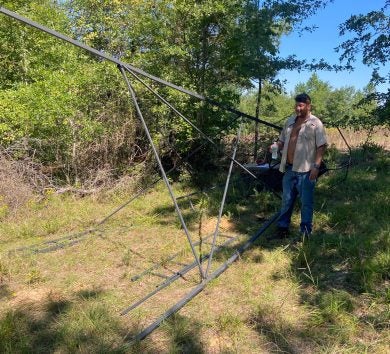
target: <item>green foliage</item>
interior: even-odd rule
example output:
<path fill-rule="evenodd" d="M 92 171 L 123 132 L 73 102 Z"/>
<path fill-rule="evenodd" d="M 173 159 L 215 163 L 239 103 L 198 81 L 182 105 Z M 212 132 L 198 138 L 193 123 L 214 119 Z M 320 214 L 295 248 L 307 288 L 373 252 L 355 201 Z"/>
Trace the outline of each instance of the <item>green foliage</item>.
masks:
<path fill-rule="evenodd" d="M 367 129 L 368 132 L 379 123 L 375 115 L 376 103 L 365 101 L 364 98 L 373 89 L 371 84 L 363 91 L 358 91 L 353 88 L 348 86 L 336 89 L 328 82 L 320 80 L 317 74 L 314 72 L 307 82 L 296 85 L 293 95 L 288 95 L 277 92 L 272 84 L 265 82 L 262 89 L 262 99 L 260 105 L 260 118 L 282 126 L 286 118 L 293 113 L 294 95 L 303 92 L 308 93 L 312 99 L 312 112 L 325 122 L 328 127 L 334 126 L 351 128 L 356 129 Z M 240 109 L 251 114 L 255 112 L 257 93 L 250 91 L 241 97 Z M 253 125 L 248 125 L 247 130 L 254 131 Z M 266 134 L 267 129 L 263 129 L 261 134 Z"/>
<path fill-rule="evenodd" d="M 90 0 L 32 2 L 25 0 L 4 2 L 5 7 L 133 64 L 153 74 L 231 106 L 238 105 L 241 89 L 251 87 L 253 78 L 267 80 L 276 87 L 281 87 L 275 80 L 276 73 L 283 68 L 297 68 L 304 64 L 291 58 L 283 59 L 278 58 L 279 39 L 282 34 L 291 31 L 305 18 L 328 2 L 324 0 L 317 0 L 305 12 L 299 11 L 306 2 L 302 0 L 271 0 L 266 2 L 237 0 L 177 1 L 160 0 L 155 2 Z M 89 169 L 108 168 L 118 175 L 128 170 L 128 165 L 141 156 L 146 156 L 147 144 L 137 124 L 132 119 L 134 115 L 122 80 L 111 64 L 104 65 L 98 58 L 91 58 L 80 50 L 2 15 L 4 19 L 0 25 L 0 47 L 2 55 L 2 64 L 0 68 L 1 108 L 4 113 L 0 120 L 1 143 L 7 147 L 22 139 L 28 140 L 35 157 L 45 164 L 54 164 L 63 168 L 60 177 L 74 183 L 90 175 Z M 162 104 L 140 84 L 136 83 L 135 88 L 154 141 L 159 147 L 162 156 L 173 164 L 203 142 L 200 134 Z M 221 129 L 235 128 L 231 115 L 205 104 L 197 104 L 194 100 L 168 88 L 158 88 L 159 92 L 192 122 L 219 143 Z M 210 166 L 215 156 L 206 147 L 193 158 L 194 166 Z"/>
<path fill-rule="evenodd" d="M 334 89 L 330 83 L 320 80 L 317 74 L 314 72 L 307 82 L 298 84 L 295 88 L 295 93 L 307 92 L 312 98 L 312 112 L 323 120 L 328 126 L 351 127 L 356 129 L 361 128 L 368 128 L 376 125 L 372 118 L 374 110 L 376 106 L 372 103 L 362 103 L 361 100 L 364 95 L 362 91 L 357 91 L 352 87 L 347 86 L 339 89 Z"/>
<path fill-rule="evenodd" d="M 257 1 L 224 0 L 194 1 L 159 1 L 149 5 L 139 1 L 128 2 L 124 1 L 109 2 L 77 0 L 65 3 L 77 36 L 88 44 L 122 56 L 124 60 L 141 66 L 151 73 L 220 101 L 228 105 L 235 105 L 239 101 L 238 88 L 251 86 L 251 78 L 274 78 L 278 70 L 290 64 L 288 59 L 283 64 L 276 58 L 280 35 L 290 30 L 304 18 L 326 3 L 326 1 L 318 1 L 303 14 L 299 9 L 304 5 L 304 1 L 271 1 L 261 4 Z M 163 94 L 171 101 L 188 117 L 207 133 L 213 135 L 215 128 L 225 124 L 230 118 L 220 111 L 214 111 L 208 107 L 194 107 L 193 102 L 170 90 L 162 90 Z M 149 105 L 144 105 L 143 109 L 154 114 L 158 113 L 157 121 L 169 126 L 167 136 L 173 129 L 178 143 L 177 150 L 182 151 L 182 145 L 198 134 L 180 120 L 170 121 L 171 116 L 167 112 L 157 110 Z M 160 132 L 162 126 L 158 124 L 155 129 Z"/>
<path fill-rule="evenodd" d="M 51 77 L 42 82 L 38 82 L 30 85 L 21 87 L 19 90 L 9 90 L 1 92 L 1 109 L 3 113 L 2 120 L 2 144 L 12 143 L 24 137 L 29 137 L 38 139 L 47 138 L 58 138 L 59 135 L 69 135 L 67 118 L 76 114 L 72 100 L 74 96 L 71 93 L 73 89 L 67 90 L 71 85 L 66 76 L 59 73 L 54 73 Z"/>
<path fill-rule="evenodd" d="M 17 88 L 20 84 L 24 85 L 44 79 L 49 72 L 58 70 L 58 67 L 68 62 L 70 53 L 74 53 L 74 49 L 69 46 L 64 45 L 59 40 L 40 31 L 24 25 L 2 14 L 0 25 L 0 51 L 1 55 L 0 74 L 0 89 Z M 65 14 L 53 1 L 47 0 L 36 2 L 25 0 L 19 0 L 15 1 L 3 1 L 2 6 L 19 14 L 64 33 L 68 33 L 69 23 Z"/>
<path fill-rule="evenodd" d="M 35 155 L 41 162 L 48 163 L 66 164 L 76 159 L 74 146 L 80 146 L 76 152 L 81 154 L 84 146 L 93 145 L 106 134 L 115 134 L 119 127 L 117 122 L 128 118 L 127 113 L 128 105 L 125 91 L 118 89 L 120 83 L 118 75 L 102 63 L 85 63 L 74 68 L 71 74 L 66 67 L 57 72 L 47 73 L 45 80 L 22 86 L 16 90 L 4 90 L 0 92 L 0 106 L 3 113 L 0 126 L 1 132 L 1 142 L 5 147 L 23 139 L 27 139 L 31 147 L 37 150 Z M 107 107 L 110 111 L 111 119 L 107 120 Z M 108 85 L 102 79 L 108 79 Z M 130 127 L 131 132 L 135 129 Z"/>
<path fill-rule="evenodd" d="M 291 115 L 294 107 L 292 98 L 287 95 L 279 93 L 274 89 L 272 84 L 265 82 L 262 88 L 262 98 L 260 104 L 260 118 L 276 124 L 283 125 L 285 118 Z M 241 110 L 250 114 L 255 115 L 257 93 L 251 90 L 241 97 L 240 108 Z"/>
<path fill-rule="evenodd" d="M 390 1 L 386 0 L 383 7 L 376 11 L 371 11 L 366 14 L 353 15 L 346 21 L 340 25 L 340 36 L 349 32 L 353 33 L 354 37 L 343 42 L 337 49 L 341 53 L 340 60 L 346 60 L 349 65 L 356 61 L 359 54 L 361 53 L 363 63 L 372 68 L 372 75 L 371 82 L 375 87 L 382 84 L 387 85 L 390 83 L 390 72 L 387 71 L 390 53 L 390 36 L 389 32 L 390 20 Z M 386 90 L 367 93 L 363 102 L 373 102 L 377 104 L 376 115 L 376 124 L 390 124 L 390 88 Z"/>

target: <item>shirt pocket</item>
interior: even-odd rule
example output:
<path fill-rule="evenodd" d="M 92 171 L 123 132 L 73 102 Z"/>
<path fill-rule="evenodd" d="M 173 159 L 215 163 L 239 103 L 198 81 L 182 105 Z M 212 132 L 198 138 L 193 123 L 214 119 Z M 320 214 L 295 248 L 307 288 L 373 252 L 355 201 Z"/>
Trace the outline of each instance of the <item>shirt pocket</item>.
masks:
<path fill-rule="evenodd" d="M 304 135 L 305 140 L 314 140 L 315 138 L 315 132 L 316 126 L 313 124 L 309 124 L 307 125 L 306 125 L 303 132 L 303 137 Z"/>

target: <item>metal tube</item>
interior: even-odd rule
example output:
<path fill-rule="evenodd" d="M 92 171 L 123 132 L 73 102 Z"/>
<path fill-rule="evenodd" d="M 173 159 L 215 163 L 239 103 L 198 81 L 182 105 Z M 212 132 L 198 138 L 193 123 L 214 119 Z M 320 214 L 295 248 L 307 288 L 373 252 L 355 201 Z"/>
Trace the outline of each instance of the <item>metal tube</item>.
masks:
<path fill-rule="evenodd" d="M 153 323 L 133 338 L 134 341 L 139 341 L 143 339 L 151 333 L 160 326 L 163 321 L 179 310 L 191 300 L 204 289 L 208 282 L 214 279 L 224 272 L 234 262 L 238 259 L 240 255 L 248 249 L 257 239 L 261 234 L 265 232 L 268 227 L 278 218 L 280 212 L 274 214 L 271 219 L 260 228 L 256 234 L 251 237 L 251 239 L 238 249 L 236 253 L 232 256 L 206 279 L 192 290 L 178 302 L 168 310 Z"/>
<path fill-rule="evenodd" d="M 283 128 L 279 126 L 260 119 L 250 115 L 242 112 L 238 110 L 224 105 L 214 100 L 205 97 L 205 101 L 210 104 L 230 112 L 233 113 L 239 114 L 243 117 L 248 119 L 262 124 L 273 128 L 277 130 L 281 131 Z"/>
<path fill-rule="evenodd" d="M 66 245 L 70 245 L 74 244 L 74 240 L 79 240 L 83 239 L 86 235 L 91 234 L 99 230 L 98 228 L 88 229 L 88 230 L 71 235 L 66 236 L 56 239 L 42 242 L 41 244 L 24 247 L 20 247 L 13 250 L 8 251 L 8 254 L 12 255 L 18 252 L 29 251 L 35 254 L 42 253 L 46 253 L 61 248 L 65 247 L 64 243 L 60 244 L 58 242 L 68 240 L 73 242 L 66 243 Z"/>
<path fill-rule="evenodd" d="M 186 117 L 180 112 L 170 103 L 144 81 L 131 70 L 127 68 L 126 68 L 129 73 L 141 83 L 151 92 L 161 101 L 171 109 L 184 120 L 193 128 L 197 131 L 208 141 L 212 144 L 212 145 L 217 146 L 217 145 L 211 138 L 195 125 Z"/>
<path fill-rule="evenodd" d="M 187 227 L 185 222 L 173 191 L 166 175 L 164 168 L 162 164 L 146 123 L 143 117 L 143 115 L 138 104 L 137 98 L 134 90 L 126 75 L 126 74 L 122 66 L 118 66 L 128 87 L 130 93 L 138 115 L 140 119 L 150 144 L 161 172 L 164 181 L 166 185 L 174 205 L 180 221 L 185 233 L 193 254 L 198 266 L 201 278 L 202 280 L 204 277 L 204 273 L 200 263 L 199 258 L 195 249 Z"/>
<path fill-rule="evenodd" d="M 121 205 L 114 210 L 108 215 L 101 220 L 101 221 L 97 223 L 97 226 L 101 226 L 102 225 L 110 218 L 124 208 L 133 201 L 139 197 L 143 194 L 150 188 L 152 187 L 161 180 L 161 178 L 157 178 L 159 179 L 156 179 L 147 186 L 138 191 L 132 198 Z M 166 172 L 169 173 L 169 172 L 170 171 Z"/>
<path fill-rule="evenodd" d="M 220 207 L 217 221 L 214 233 L 213 238 L 210 254 L 210 255 L 205 273 L 205 277 L 207 278 L 211 264 L 213 256 L 216 241 L 219 230 L 219 226 L 222 216 L 224 206 L 229 185 L 233 166 L 233 162 L 235 161 L 235 158 L 240 137 L 241 126 L 240 126 L 237 133 L 236 143 L 235 144 L 233 153 L 229 169 L 226 181 L 223 195 Z"/>
<path fill-rule="evenodd" d="M 157 288 L 133 304 L 121 311 L 119 314 L 124 315 L 128 313 L 162 290 L 168 286 L 183 275 L 191 270 L 197 266 L 196 262 L 187 265 L 169 278 L 165 281 L 156 287 Z M 239 236 L 230 239 L 226 241 L 221 245 L 216 248 L 215 252 L 219 251 L 222 248 L 226 246 L 236 240 Z M 208 254 L 201 258 L 201 263 L 209 258 L 209 254 Z"/>
<path fill-rule="evenodd" d="M 186 89 L 150 74 L 130 64 L 125 63 L 118 59 L 101 51 L 95 49 L 69 37 L 49 28 L 29 19 L 7 9 L 3 7 L 0 7 L 0 13 L 1 13 L 46 33 L 87 51 L 94 55 L 116 64 L 122 66 L 159 83 L 196 98 L 233 113 L 239 114 L 248 119 L 253 120 L 281 131 L 282 127 L 276 125 L 259 119 L 250 115 L 241 112 L 237 110 L 223 105 L 223 104 L 207 98 L 195 92 Z"/>
<path fill-rule="evenodd" d="M 130 73 L 141 83 L 159 99 L 183 119 L 192 127 L 197 131 L 209 142 L 214 146 L 218 146 L 217 145 L 211 138 L 195 125 L 186 117 L 180 112 L 171 104 L 160 95 L 134 73 L 129 69 L 126 70 Z M 257 179 L 257 176 L 253 174 L 244 166 L 237 161 L 236 161 L 234 157 L 229 157 L 229 159 L 231 159 L 238 165 L 253 177 Z"/>
<path fill-rule="evenodd" d="M 4 14 L 28 25 L 35 28 L 47 33 L 55 37 L 87 51 L 94 55 L 121 66 L 125 66 L 134 71 L 142 75 L 162 84 L 170 87 L 194 97 L 205 101 L 204 97 L 192 91 L 187 90 L 181 87 L 159 78 L 129 64 L 125 63 L 118 59 L 112 56 L 101 51 L 95 49 L 91 47 L 49 28 L 29 19 L 7 9 L 3 7 L 0 7 L 0 13 Z"/>
<path fill-rule="evenodd" d="M 95 232 L 100 231 L 96 226 L 101 226 L 109 219 L 133 201 L 143 194 L 150 188 L 160 181 L 163 177 L 159 177 L 152 182 L 148 185 L 140 190 L 130 199 L 114 210 L 108 215 L 104 217 L 101 221 L 97 223 L 95 227 L 72 235 L 65 236 L 55 239 L 43 242 L 41 245 L 44 245 L 50 243 L 56 243 L 60 241 L 65 240 L 73 239 L 81 237 L 87 234 L 91 234 Z M 200 150 L 206 143 L 203 143 L 188 154 L 184 159 L 180 161 L 178 165 L 172 168 L 166 172 L 168 174 L 175 170 L 175 169 Z M 42 253 L 42 250 L 35 247 L 40 245 L 35 245 L 36 246 L 22 247 L 9 251 L 9 254 L 28 250 L 34 253 Z M 241 117 L 236 115 L 223 129 L 227 128 L 231 123 Z M 54 251 L 59 248 L 63 248 L 64 246 L 55 248 L 51 248 L 50 251 Z M 178 200 L 185 198 L 187 196 L 175 198 Z M 46 247 L 43 252 L 49 252 Z M 201 192 L 194 192 L 193 195 L 194 195 Z M 216 188 L 215 186 L 210 189 Z M 71 244 L 67 244 L 68 247 Z"/>
<path fill-rule="evenodd" d="M 131 278 L 130 280 L 134 282 L 135 281 L 141 278 L 145 275 L 149 273 L 153 270 L 157 268 L 163 264 L 163 263 L 168 262 L 179 256 L 182 252 L 183 254 L 183 250 L 178 252 L 177 252 L 165 259 L 164 260 L 164 261 L 153 265 L 147 269 L 136 275 L 132 277 Z M 203 239 L 203 243 L 206 239 L 207 240 L 213 236 L 211 235 L 209 235 Z M 199 245 L 201 241 L 198 241 L 194 243 L 194 247 L 195 246 Z"/>
<path fill-rule="evenodd" d="M 161 266 L 162 266 L 163 263 L 172 261 L 174 259 L 180 255 L 184 251 L 182 250 L 178 252 L 177 252 L 165 259 L 164 260 L 163 262 L 157 263 L 138 274 L 130 278 L 132 282 L 136 281 L 141 278 L 145 275 L 149 273 L 153 270 Z M 222 244 L 222 246 L 224 246 L 231 242 L 230 240 L 234 241 L 237 237 L 227 235 L 223 234 L 219 234 L 219 237 L 222 237 L 230 239 L 229 242 Z M 211 234 L 204 238 L 203 239 L 202 241 L 198 241 L 194 243 L 194 247 L 198 245 L 202 242 L 208 244 L 206 241 L 214 235 Z M 183 266 L 187 266 L 187 264 L 184 264 L 179 262 L 175 262 L 175 263 Z M 203 261 L 204 257 L 200 260 Z"/>

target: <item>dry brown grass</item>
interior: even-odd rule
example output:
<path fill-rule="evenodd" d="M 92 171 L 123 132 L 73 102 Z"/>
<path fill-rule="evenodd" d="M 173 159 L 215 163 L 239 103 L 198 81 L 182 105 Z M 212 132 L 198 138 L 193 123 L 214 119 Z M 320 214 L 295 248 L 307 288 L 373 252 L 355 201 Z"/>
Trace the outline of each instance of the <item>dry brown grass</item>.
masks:
<path fill-rule="evenodd" d="M 10 212 L 14 212 L 28 201 L 33 198 L 33 189 L 26 180 L 22 177 L 17 169 L 15 169 L 15 164 L 4 157 L 4 156 L 0 156 L 0 217 L 7 215 Z"/>
<path fill-rule="evenodd" d="M 356 148 L 362 145 L 368 141 L 376 144 L 382 147 L 387 150 L 390 150 L 390 129 L 383 127 L 379 127 L 374 129 L 372 133 L 365 130 L 360 130 L 356 131 L 352 129 L 340 129 L 348 143 L 352 148 Z M 334 144 L 338 150 L 345 151 L 347 147 L 344 141 L 340 135 L 337 129 L 333 128 L 327 128 L 327 134 L 330 145 Z"/>

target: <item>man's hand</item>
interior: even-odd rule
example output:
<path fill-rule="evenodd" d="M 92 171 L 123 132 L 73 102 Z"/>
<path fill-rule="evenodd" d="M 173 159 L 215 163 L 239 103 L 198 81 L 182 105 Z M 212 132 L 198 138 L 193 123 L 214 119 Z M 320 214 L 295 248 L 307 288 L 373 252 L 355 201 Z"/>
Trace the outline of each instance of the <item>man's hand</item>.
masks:
<path fill-rule="evenodd" d="M 310 171 L 309 180 L 311 180 L 312 181 L 317 179 L 318 178 L 319 170 L 318 168 L 314 167 L 312 167 Z"/>
<path fill-rule="evenodd" d="M 276 142 L 278 145 L 278 150 L 281 151 L 283 150 L 284 144 L 284 143 L 279 140 L 276 141 Z M 269 152 L 273 151 L 272 150 L 271 148 L 273 144 L 271 144 L 270 146 L 269 144 L 268 151 Z"/>

